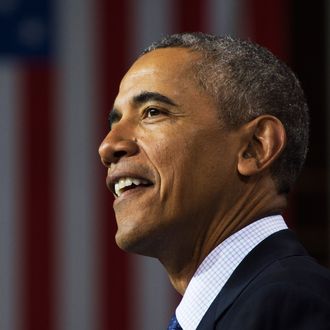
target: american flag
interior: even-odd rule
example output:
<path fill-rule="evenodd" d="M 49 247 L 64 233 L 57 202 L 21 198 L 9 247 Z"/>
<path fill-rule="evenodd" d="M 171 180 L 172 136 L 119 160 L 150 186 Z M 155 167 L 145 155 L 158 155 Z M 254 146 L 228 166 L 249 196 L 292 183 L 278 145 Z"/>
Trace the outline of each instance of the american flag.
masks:
<path fill-rule="evenodd" d="M 157 261 L 150 258 L 128 255 L 117 248 L 114 242 L 116 228 L 112 207 L 112 198 L 105 186 L 105 170 L 99 161 L 98 146 L 107 130 L 107 115 L 112 106 L 121 77 L 139 52 L 151 42 L 166 34 L 183 31 L 200 31 L 250 38 L 268 47 L 284 60 L 290 57 L 288 33 L 288 2 L 284 0 L 104 0 L 0 0 L 0 261 L 0 330 L 150 330 L 165 329 L 179 298 L 170 285 L 165 272 Z"/>

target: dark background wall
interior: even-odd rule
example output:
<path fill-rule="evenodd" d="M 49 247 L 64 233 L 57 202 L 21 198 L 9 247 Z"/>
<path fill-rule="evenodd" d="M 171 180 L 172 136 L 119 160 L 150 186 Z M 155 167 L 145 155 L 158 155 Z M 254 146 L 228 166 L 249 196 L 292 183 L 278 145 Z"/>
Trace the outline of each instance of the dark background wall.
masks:
<path fill-rule="evenodd" d="M 293 199 L 295 228 L 298 234 L 305 244 L 312 255 L 325 265 L 329 265 L 329 250 L 328 209 L 327 205 L 328 177 L 327 161 L 328 157 L 328 132 L 329 118 L 327 104 L 328 97 L 327 74 L 327 67 L 329 63 L 327 59 L 327 41 L 326 20 L 327 10 L 325 1 L 320 1 L 317 6 L 312 6 L 306 1 L 294 1 L 291 8 L 292 14 L 292 48 L 293 46 L 291 65 L 300 78 L 305 91 L 310 109 L 311 121 L 310 148 L 305 168 L 297 184 Z"/>

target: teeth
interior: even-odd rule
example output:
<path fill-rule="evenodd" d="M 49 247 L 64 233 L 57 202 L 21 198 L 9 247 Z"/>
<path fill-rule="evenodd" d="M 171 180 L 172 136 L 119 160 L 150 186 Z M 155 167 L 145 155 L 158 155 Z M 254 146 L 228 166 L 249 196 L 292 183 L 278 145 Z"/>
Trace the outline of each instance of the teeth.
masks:
<path fill-rule="evenodd" d="M 125 178 L 122 178 L 114 185 L 115 193 L 119 198 L 122 193 L 123 193 L 123 189 L 132 185 L 133 184 L 137 186 L 141 184 L 148 184 L 148 181 L 146 180 L 134 178 L 129 177 Z"/>

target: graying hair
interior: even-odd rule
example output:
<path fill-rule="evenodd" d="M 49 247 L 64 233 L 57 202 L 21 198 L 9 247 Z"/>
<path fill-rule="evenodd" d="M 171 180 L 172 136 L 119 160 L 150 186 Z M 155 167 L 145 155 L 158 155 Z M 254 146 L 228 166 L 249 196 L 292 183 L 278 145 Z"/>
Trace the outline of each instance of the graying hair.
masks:
<path fill-rule="evenodd" d="M 280 156 L 271 167 L 271 172 L 280 193 L 288 193 L 300 172 L 305 160 L 308 148 L 309 126 L 309 119 L 308 108 L 303 91 L 298 80 L 290 68 L 278 59 L 268 50 L 254 43 L 228 37 L 222 37 L 201 33 L 182 33 L 168 36 L 157 42 L 153 43 L 143 51 L 142 55 L 159 48 L 186 48 L 200 55 L 193 66 L 198 81 L 208 93 L 214 97 L 219 107 L 219 116 L 221 120 L 228 129 L 233 129 L 261 115 L 267 114 L 277 117 L 282 123 L 286 131 L 287 139 L 286 147 Z"/>

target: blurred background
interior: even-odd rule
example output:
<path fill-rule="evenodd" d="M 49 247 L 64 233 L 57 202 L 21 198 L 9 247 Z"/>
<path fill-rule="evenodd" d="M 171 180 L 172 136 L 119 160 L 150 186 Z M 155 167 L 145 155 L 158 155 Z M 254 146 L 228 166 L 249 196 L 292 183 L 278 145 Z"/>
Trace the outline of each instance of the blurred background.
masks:
<path fill-rule="evenodd" d="M 329 32 L 330 6 L 326 0 L 313 1 L 295 0 L 44 0 L 0 0 L 0 330 L 151 330 L 164 329 L 179 300 L 159 263 L 153 259 L 125 254 L 118 249 L 113 241 L 116 227 L 112 210 L 112 198 L 105 186 L 106 171 L 101 165 L 97 151 L 98 146 L 107 132 L 107 115 L 111 108 L 121 78 L 139 52 L 151 42 L 169 33 L 188 31 L 201 31 L 247 38 L 267 47 L 292 67 L 302 82 L 310 106 L 312 126 L 310 150 L 306 166 L 290 198 L 292 203 L 286 213 L 286 221 L 297 233 L 311 254 L 326 266 L 330 266 L 328 196 L 329 136 L 327 132 L 330 128 L 328 85 L 330 74 L 328 57 L 330 48 Z"/>

